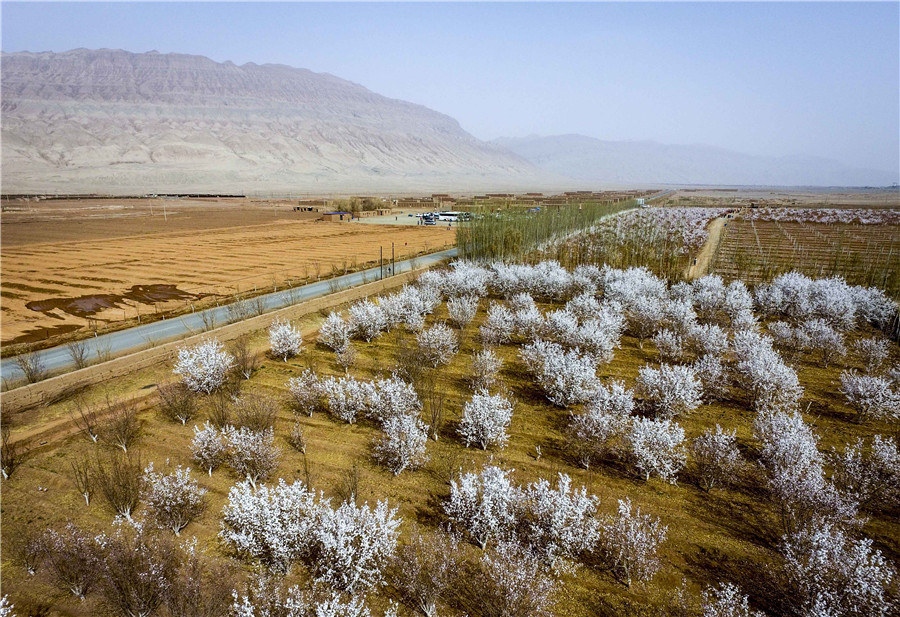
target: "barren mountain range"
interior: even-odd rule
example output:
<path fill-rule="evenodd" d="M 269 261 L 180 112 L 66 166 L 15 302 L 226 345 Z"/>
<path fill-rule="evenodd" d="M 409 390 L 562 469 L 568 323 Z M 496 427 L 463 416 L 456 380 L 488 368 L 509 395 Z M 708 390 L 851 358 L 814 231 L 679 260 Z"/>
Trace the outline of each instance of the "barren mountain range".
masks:
<path fill-rule="evenodd" d="M 330 75 L 279 65 L 218 63 L 202 56 L 81 49 L 62 53 L 11 53 L 2 55 L 2 179 L 4 192 L 84 192 L 129 193 L 201 191 L 208 192 L 310 192 L 474 187 L 479 189 L 523 186 L 548 175 L 507 150 L 478 140 L 462 130 L 454 119 L 424 107 L 378 95 L 361 86 Z"/>
<path fill-rule="evenodd" d="M 629 184 L 886 185 L 897 181 L 897 173 L 852 169 L 833 161 L 810 157 L 757 157 L 706 146 L 669 146 L 648 142 L 610 142 L 577 135 L 501 139 L 486 143 L 465 132 L 453 118 L 416 104 L 388 98 L 335 76 L 279 65 L 218 63 L 202 56 L 80 49 L 61 53 L 3 53 L 2 58 L 2 187 L 3 193 L 89 193 L 130 194 L 176 192 L 275 193 L 396 192 L 439 190 L 471 191 L 532 188 L 591 188 Z"/>

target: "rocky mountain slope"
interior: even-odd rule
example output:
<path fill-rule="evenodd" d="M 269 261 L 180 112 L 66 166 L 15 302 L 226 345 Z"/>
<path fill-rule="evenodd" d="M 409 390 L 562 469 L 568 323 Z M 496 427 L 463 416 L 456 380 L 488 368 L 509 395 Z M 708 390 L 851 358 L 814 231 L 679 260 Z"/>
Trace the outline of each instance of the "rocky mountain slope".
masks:
<path fill-rule="evenodd" d="M 583 182 L 599 182 L 625 184 L 642 183 L 787 186 L 885 186 L 899 181 L 900 172 L 850 168 L 835 161 L 813 157 L 770 157 L 754 156 L 704 145 L 666 145 L 652 142 L 605 141 L 580 135 L 563 135 L 546 137 L 502 138 L 492 142 L 516 153 L 545 170 L 562 174 Z"/>
<path fill-rule="evenodd" d="M 318 192 L 383 191 L 470 187 L 474 190 L 532 185 L 547 176 L 523 159 L 498 146 L 479 141 L 461 129 L 455 120 L 425 107 L 380 96 L 359 85 L 328 75 L 280 65 L 218 63 L 202 56 L 83 49 L 60 53 L 14 53 L 2 55 L 2 180 L 4 192 L 65 192 L 141 193 L 152 192 Z"/>

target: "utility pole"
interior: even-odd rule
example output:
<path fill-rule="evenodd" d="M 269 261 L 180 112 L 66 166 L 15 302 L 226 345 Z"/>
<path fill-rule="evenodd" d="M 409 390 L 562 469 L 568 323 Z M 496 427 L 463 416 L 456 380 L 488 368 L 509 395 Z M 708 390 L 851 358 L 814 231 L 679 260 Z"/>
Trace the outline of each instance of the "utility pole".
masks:
<path fill-rule="evenodd" d="M 396 275 L 395 268 L 395 259 L 394 246 L 394 242 L 392 242 L 392 260 L 391 273 L 392 277 L 395 273 Z"/>
<path fill-rule="evenodd" d="M 379 261 L 380 267 L 380 280 L 383 280 L 384 276 L 383 259 L 383 246 L 380 246 L 380 257 Z"/>

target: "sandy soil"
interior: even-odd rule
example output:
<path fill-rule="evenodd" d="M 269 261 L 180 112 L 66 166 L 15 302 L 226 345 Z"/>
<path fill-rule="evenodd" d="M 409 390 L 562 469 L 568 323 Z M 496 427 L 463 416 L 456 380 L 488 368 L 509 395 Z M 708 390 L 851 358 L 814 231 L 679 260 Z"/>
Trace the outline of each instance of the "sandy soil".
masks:
<path fill-rule="evenodd" d="M 794 189 L 753 187 L 755 188 L 703 188 L 679 189 L 665 200 L 670 204 L 692 205 L 684 202 L 706 202 L 710 205 L 719 205 L 738 204 L 754 202 L 761 206 L 832 207 L 884 207 L 895 208 L 900 207 L 900 189 L 850 189 L 844 188 Z"/>

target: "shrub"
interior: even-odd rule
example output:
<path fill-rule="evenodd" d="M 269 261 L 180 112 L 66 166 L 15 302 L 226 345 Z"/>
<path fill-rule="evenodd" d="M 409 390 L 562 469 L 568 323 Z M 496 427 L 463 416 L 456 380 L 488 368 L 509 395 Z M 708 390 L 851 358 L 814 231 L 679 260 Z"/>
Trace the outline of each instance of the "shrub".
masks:
<path fill-rule="evenodd" d="M 335 352 L 339 351 L 350 345 L 350 340 L 352 333 L 352 326 L 344 320 L 339 313 L 331 312 L 325 320 L 319 331 L 318 341 Z"/>
<path fill-rule="evenodd" d="M 517 498 L 516 491 L 509 479 L 509 472 L 494 466 L 485 466 L 479 474 L 471 473 L 463 474 L 456 480 L 451 480 L 449 501 L 445 504 L 445 510 L 451 522 L 458 530 L 467 534 L 477 546 L 484 549 L 490 540 L 503 538 L 511 531 L 515 522 L 515 503 Z"/>
<path fill-rule="evenodd" d="M 227 441 L 225 435 L 207 421 L 203 429 L 194 426 L 194 437 L 192 443 L 192 459 L 210 474 L 225 461 L 227 454 Z"/>
<path fill-rule="evenodd" d="M 427 461 L 426 448 L 427 436 L 427 428 L 418 417 L 408 414 L 399 414 L 388 417 L 383 424 L 383 434 L 377 441 L 375 445 L 375 458 L 396 475 L 407 469 L 416 469 Z"/>
<path fill-rule="evenodd" d="M 234 358 L 224 350 L 224 346 L 215 339 L 211 339 L 200 343 L 192 347 L 178 349 L 178 355 L 174 373 L 180 375 L 186 386 L 193 391 L 208 394 L 220 388 L 225 382 L 228 372 L 234 364 Z"/>
<path fill-rule="evenodd" d="M 190 477 L 190 469 L 179 466 L 172 474 L 165 474 L 154 471 L 152 462 L 144 471 L 144 499 L 149 518 L 158 526 L 171 529 L 176 536 L 205 510 L 206 504 L 204 497 L 207 491 L 199 486 L 197 482 Z"/>
<path fill-rule="evenodd" d="M 280 358 L 285 362 L 291 357 L 298 355 L 302 349 L 302 334 L 288 322 L 283 321 L 277 317 L 270 326 L 268 331 L 270 346 L 273 355 Z"/>
<path fill-rule="evenodd" d="M 796 593 L 797 608 L 805 614 L 885 616 L 891 614 L 893 604 L 887 594 L 895 573 L 880 551 L 872 549 L 872 540 L 865 538 L 853 540 L 837 527 L 826 525 L 817 525 L 802 530 L 785 538 L 782 547 L 786 573 Z"/>
<path fill-rule="evenodd" d="M 435 368 L 440 365 L 449 363 L 458 350 L 459 345 L 456 333 L 443 323 L 438 323 L 418 334 L 417 341 L 423 355 L 424 360 Z"/>
<path fill-rule="evenodd" d="M 736 431 L 725 431 L 717 424 L 714 432 L 709 429 L 692 441 L 690 451 L 696 467 L 699 486 L 707 492 L 718 486 L 726 486 L 735 481 L 743 462 L 736 445 Z"/>
<path fill-rule="evenodd" d="M 459 297 L 450 298 L 447 302 L 448 317 L 451 323 L 458 328 L 463 328 L 474 319 L 478 309 L 480 299 L 476 296 L 457 296 Z"/>
<path fill-rule="evenodd" d="M 470 401 L 465 404 L 457 433 L 464 439 L 467 447 L 475 443 L 483 449 L 493 445 L 504 447 L 508 439 L 507 429 L 512 418 L 513 404 L 501 395 L 490 395 L 482 391 L 474 395 Z"/>
<path fill-rule="evenodd" d="M 645 365 L 639 369 L 639 375 L 636 382 L 636 395 L 642 399 L 645 406 L 663 418 L 671 418 L 694 411 L 701 404 L 702 390 L 702 384 L 697 380 L 694 368 L 683 366 L 670 366 L 663 363 L 658 370 Z"/>
<path fill-rule="evenodd" d="M 650 515 L 642 515 L 639 508 L 633 511 L 630 499 L 619 500 L 617 515 L 609 516 L 601 525 L 594 552 L 600 564 L 611 571 L 617 580 L 630 586 L 633 581 L 645 582 L 651 579 L 660 568 L 658 553 L 659 546 L 665 541 L 667 534 L 667 527 L 661 524 L 659 519 Z"/>
<path fill-rule="evenodd" d="M 841 390 L 850 406 L 857 413 L 856 418 L 859 423 L 871 419 L 892 419 L 900 417 L 900 392 L 895 391 L 887 379 L 868 375 L 859 375 L 853 372 L 842 372 L 841 377 Z"/>
<path fill-rule="evenodd" d="M 503 361 L 499 358 L 493 350 L 488 349 L 484 349 L 475 354 L 472 358 L 470 377 L 470 384 L 473 390 L 487 390 L 493 386 L 503 365 Z"/>
<path fill-rule="evenodd" d="M 683 445 L 684 439 L 684 430 L 676 423 L 668 419 L 656 420 L 644 418 L 632 418 L 631 425 L 624 436 L 629 448 L 628 457 L 637 472 L 647 480 L 654 474 L 673 484 L 677 483 L 677 473 L 685 466 L 686 458 Z"/>
<path fill-rule="evenodd" d="M 238 428 L 227 427 L 223 432 L 228 444 L 228 449 L 226 457 L 228 464 L 239 477 L 244 477 L 254 488 L 258 481 L 267 479 L 277 466 L 280 453 L 279 449 L 274 445 L 274 430 L 270 428 L 262 431 L 254 431 L 245 427 Z"/>
<path fill-rule="evenodd" d="M 159 403 L 160 409 L 164 416 L 174 422 L 179 422 L 183 425 L 194 418 L 199 413 L 199 408 L 196 395 L 182 382 L 158 386 Z"/>

